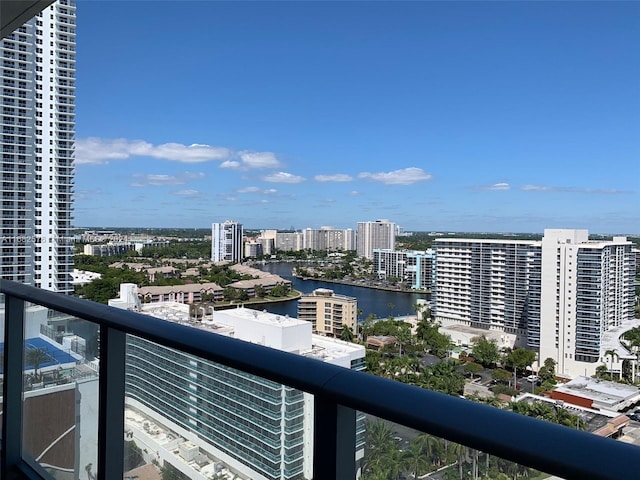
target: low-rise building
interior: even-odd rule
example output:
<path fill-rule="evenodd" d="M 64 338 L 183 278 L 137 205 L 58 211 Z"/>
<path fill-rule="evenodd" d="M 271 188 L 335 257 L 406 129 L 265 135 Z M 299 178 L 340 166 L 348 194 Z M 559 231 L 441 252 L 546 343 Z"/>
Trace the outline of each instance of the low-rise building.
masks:
<path fill-rule="evenodd" d="M 357 298 L 335 294 L 333 290 L 321 288 L 322 289 L 315 289 L 312 293 L 304 295 L 298 300 L 298 318 L 312 323 L 314 333 L 336 337 L 340 336 L 344 326 L 348 326 L 356 335 L 357 323 Z"/>

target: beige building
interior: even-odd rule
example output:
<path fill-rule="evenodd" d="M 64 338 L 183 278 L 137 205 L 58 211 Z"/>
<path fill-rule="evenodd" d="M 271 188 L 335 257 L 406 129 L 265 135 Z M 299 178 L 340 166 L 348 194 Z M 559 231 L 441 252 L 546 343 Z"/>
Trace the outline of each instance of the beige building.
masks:
<path fill-rule="evenodd" d="M 298 319 L 312 322 L 314 333 L 335 337 L 339 337 L 342 331 L 344 325 L 349 326 L 356 335 L 357 325 L 357 298 L 335 294 L 332 289 L 315 289 L 311 294 L 303 295 L 298 302 Z"/>

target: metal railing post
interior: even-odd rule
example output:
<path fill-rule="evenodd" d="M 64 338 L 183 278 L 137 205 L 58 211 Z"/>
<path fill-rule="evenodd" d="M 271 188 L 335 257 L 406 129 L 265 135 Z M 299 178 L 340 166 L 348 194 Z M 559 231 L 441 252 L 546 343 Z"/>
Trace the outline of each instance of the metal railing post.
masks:
<path fill-rule="evenodd" d="M 124 415 L 125 371 L 126 333 L 103 325 L 100 328 L 100 360 L 99 383 L 99 410 L 98 433 L 98 465 L 97 480 L 110 480 L 122 478 L 124 466 Z"/>
<path fill-rule="evenodd" d="M 314 432 L 313 455 L 313 480 L 354 480 L 356 475 L 355 455 L 356 451 L 356 410 L 338 404 L 325 398 L 315 395 L 314 400 Z"/>
<path fill-rule="evenodd" d="M 3 386 L 2 436 L 3 440 L 1 458 L 1 472 L 8 472 L 21 462 L 22 454 L 22 426 L 23 412 L 22 408 L 23 394 L 23 359 L 25 304 L 23 300 L 5 294 L 5 305 Z"/>

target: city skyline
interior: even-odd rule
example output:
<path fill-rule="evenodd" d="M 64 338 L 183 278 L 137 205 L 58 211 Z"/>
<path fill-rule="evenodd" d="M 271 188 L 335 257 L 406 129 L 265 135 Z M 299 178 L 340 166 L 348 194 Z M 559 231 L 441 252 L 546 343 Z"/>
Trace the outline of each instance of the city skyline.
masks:
<path fill-rule="evenodd" d="M 639 233 L 640 216 L 637 212 L 640 90 L 636 81 L 640 63 L 640 5 L 627 2 L 602 3 L 444 2 L 303 2 L 299 3 L 161 2 L 129 2 L 126 17 L 115 2 L 78 2 L 78 70 L 75 226 L 203 227 L 230 217 L 251 228 L 300 229 L 322 225 L 353 229 L 357 222 L 388 218 L 409 231 L 451 231 L 540 232 L 545 228 L 586 228 L 595 233 Z"/>

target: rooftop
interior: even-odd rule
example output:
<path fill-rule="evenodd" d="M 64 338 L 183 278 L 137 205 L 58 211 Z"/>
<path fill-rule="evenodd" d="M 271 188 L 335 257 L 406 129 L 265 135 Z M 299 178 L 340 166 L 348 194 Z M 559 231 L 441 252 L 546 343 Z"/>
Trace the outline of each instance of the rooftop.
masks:
<path fill-rule="evenodd" d="M 640 401 L 640 391 L 637 387 L 609 381 L 580 376 L 565 384 L 562 384 L 556 387 L 555 391 L 588 399 L 593 401 L 594 407 L 597 407 L 613 411 L 618 411 L 628 407 Z"/>

